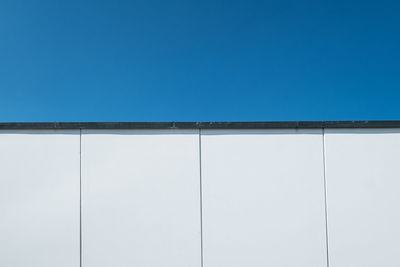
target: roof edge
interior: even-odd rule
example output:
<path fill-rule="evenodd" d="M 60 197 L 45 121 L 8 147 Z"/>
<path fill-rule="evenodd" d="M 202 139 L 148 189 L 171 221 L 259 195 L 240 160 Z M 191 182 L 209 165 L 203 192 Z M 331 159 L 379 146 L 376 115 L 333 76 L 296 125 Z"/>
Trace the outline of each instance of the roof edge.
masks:
<path fill-rule="evenodd" d="M 305 128 L 309 129 L 316 128 L 400 128 L 400 120 L 383 120 L 379 121 L 276 121 L 232 122 L 20 122 L 0 123 L 0 130 L 13 129 L 70 129 L 288 129 Z"/>

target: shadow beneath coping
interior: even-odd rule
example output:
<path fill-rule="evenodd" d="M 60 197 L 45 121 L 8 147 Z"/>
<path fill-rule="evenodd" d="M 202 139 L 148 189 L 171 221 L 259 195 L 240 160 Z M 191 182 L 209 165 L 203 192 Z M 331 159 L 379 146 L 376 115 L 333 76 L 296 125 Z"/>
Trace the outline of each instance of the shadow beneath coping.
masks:
<path fill-rule="evenodd" d="M 47 135 L 55 134 L 57 135 L 62 134 L 75 135 L 79 135 L 81 130 L 82 135 L 197 135 L 201 132 L 202 135 L 267 135 L 290 134 L 322 134 L 322 129 L 201 129 L 201 131 L 198 129 L 81 129 L 83 130 L 76 129 L 67 130 L 63 129 L 47 130 L 25 130 L 0 130 L 0 134 L 18 134 L 22 135 L 26 134 L 28 135 L 32 134 Z"/>
<path fill-rule="evenodd" d="M 199 134 L 199 129 L 82 129 L 82 135 L 195 135 Z"/>
<path fill-rule="evenodd" d="M 328 128 L 330 129 L 325 129 L 325 134 L 394 134 L 399 133 L 400 135 L 400 129 L 398 128 L 342 128 L 338 129 L 334 128 Z"/>
<path fill-rule="evenodd" d="M 400 128 L 335 128 L 315 129 L 294 128 L 292 129 L 81 129 L 19 129 L 0 129 L 0 135 L 4 134 L 27 135 L 79 135 L 81 131 L 83 135 L 198 135 L 200 131 L 202 135 L 276 135 L 280 134 L 284 135 L 301 134 L 305 134 L 316 135 L 324 133 L 327 134 L 396 134 L 396 133 L 400 134 Z"/>
<path fill-rule="evenodd" d="M 299 129 L 293 128 L 295 129 L 226 129 L 222 130 L 216 129 L 207 129 L 201 130 L 201 134 L 204 135 L 280 135 L 278 134 L 285 135 L 305 134 L 316 135 L 322 135 L 323 131 L 322 129 Z"/>
<path fill-rule="evenodd" d="M 84 135 L 172 135 L 176 134 L 183 135 L 190 134 L 195 135 L 199 134 L 199 129 L 137 129 L 81 129 L 50 129 L 26 130 L 22 129 L 14 130 L 0 130 L 0 134 L 32 135 L 80 135 L 80 131 Z"/>
<path fill-rule="evenodd" d="M 72 130 L 66 129 L 40 129 L 34 130 L 14 129 L 3 129 L 5 130 L 0 129 L 0 135 L 5 134 L 25 135 L 79 135 L 81 130 L 77 129 L 70 129 Z"/>

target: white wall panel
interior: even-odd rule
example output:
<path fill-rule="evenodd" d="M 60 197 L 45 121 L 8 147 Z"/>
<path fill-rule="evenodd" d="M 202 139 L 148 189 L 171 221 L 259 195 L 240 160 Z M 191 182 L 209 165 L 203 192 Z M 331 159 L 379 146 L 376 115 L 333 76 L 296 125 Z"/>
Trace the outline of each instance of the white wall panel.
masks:
<path fill-rule="evenodd" d="M 82 137 L 82 155 L 83 211 L 83 267 L 122 267 L 129 266 L 152 267 L 200 267 L 200 210 L 199 139 L 198 130 L 91 130 L 87 130 Z"/>
<path fill-rule="evenodd" d="M 324 205 L 324 192 L 322 130 L 296 130 L 232 130 L 222 131 L 214 130 L 202 131 L 203 228 L 204 248 L 204 267 L 241 267 L 245 266 L 260 267 L 270 266 L 279 267 L 289 266 L 304 267 L 319 267 L 326 266 L 326 249 Z"/>
<path fill-rule="evenodd" d="M 10 131 L 2 130 L 0 134 L 0 267 L 79 267 L 79 208 L 80 204 L 79 189 L 80 178 L 79 161 L 80 138 L 79 131 L 52 130 L 46 131 L 37 130 Z"/>
<path fill-rule="evenodd" d="M 400 130 L 380 129 L 338 130 L 326 130 L 325 138 L 326 150 L 326 166 L 328 213 L 329 247 L 331 267 L 364 267 L 368 266 L 379 267 L 395 267 L 400 266 L 400 207 Z"/>

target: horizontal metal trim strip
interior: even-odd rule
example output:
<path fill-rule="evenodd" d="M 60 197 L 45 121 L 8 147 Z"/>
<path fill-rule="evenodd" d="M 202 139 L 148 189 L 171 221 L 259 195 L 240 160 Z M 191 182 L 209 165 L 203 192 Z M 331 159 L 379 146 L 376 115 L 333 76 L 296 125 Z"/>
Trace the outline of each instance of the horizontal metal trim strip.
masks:
<path fill-rule="evenodd" d="M 0 130 L 11 129 L 270 129 L 317 128 L 400 128 L 400 120 L 396 120 L 392 121 L 275 121 L 269 121 L 263 122 L 259 121 L 255 122 L 22 122 L 0 123 Z"/>

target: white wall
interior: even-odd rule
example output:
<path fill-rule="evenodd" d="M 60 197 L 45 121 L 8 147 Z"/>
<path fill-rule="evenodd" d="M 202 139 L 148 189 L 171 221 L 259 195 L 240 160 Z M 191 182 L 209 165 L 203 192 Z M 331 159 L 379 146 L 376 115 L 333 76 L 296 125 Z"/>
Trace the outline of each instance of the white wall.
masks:
<path fill-rule="evenodd" d="M 322 130 L 261 130 L 223 131 L 209 130 L 202 133 L 203 224 L 204 250 L 204 266 L 211 267 L 228 266 L 232 267 L 249 266 L 255 267 L 270 266 L 279 267 L 290 266 L 305 267 L 326 265 L 326 239 L 324 209 L 324 183 Z"/>
<path fill-rule="evenodd" d="M 333 130 L 326 130 L 325 136 L 326 168 L 328 207 L 329 252 L 331 267 L 356 267 L 375 266 L 394 267 L 400 266 L 400 260 L 399 256 L 400 248 L 399 242 L 400 238 L 400 130 L 371 129 L 349 130 Z"/>
<path fill-rule="evenodd" d="M 400 201 L 400 129 L 331 129 L 289 130 L 203 130 L 199 136 L 199 130 L 34 130 L 0 130 L 0 266 L 11 267 L 101 267 L 105 266 L 176 267 L 302 266 L 319 267 L 328 267 L 399 267 L 400 212 L 398 208 Z"/>
<path fill-rule="evenodd" d="M 171 267 L 200 267 L 200 241 L 201 237 L 200 222 L 199 135 L 197 130 L 177 131 L 162 130 L 146 131 L 89 131 L 83 131 L 82 140 L 83 237 L 83 266 L 90 267 L 129 266 L 152 267 L 160 266 Z"/>
<path fill-rule="evenodd" d="M 79 148 L 80 136 L 78 131 L 2 131 L 0 133 L 0 267 L 79 267 L 79 235 L 79 196 L 80 178 L 79 169 L 80 161 Z"/>

